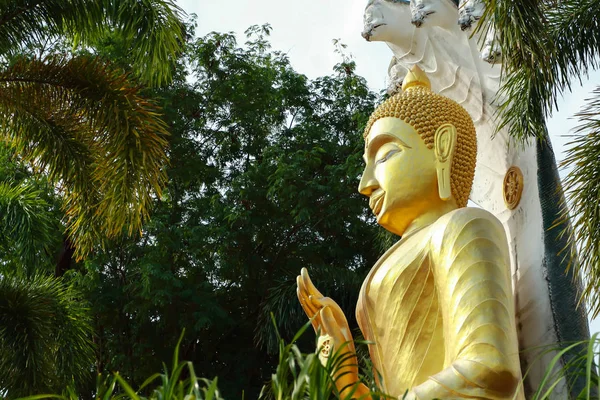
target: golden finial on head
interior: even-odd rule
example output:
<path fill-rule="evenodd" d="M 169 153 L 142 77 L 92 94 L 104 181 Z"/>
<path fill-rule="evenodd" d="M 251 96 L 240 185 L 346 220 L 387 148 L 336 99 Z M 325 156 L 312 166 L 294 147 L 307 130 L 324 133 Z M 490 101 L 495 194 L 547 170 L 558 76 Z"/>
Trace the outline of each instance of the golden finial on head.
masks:
<path fill-rule="evenodd" d="M 413 88 L 420 87 L 430 90 L 431 86 L 430 81 L 425 73 L 419 66 L 415 64 L 408 72 L 403 81 L 402 86 L 402 90 L 406 91 Z"/>

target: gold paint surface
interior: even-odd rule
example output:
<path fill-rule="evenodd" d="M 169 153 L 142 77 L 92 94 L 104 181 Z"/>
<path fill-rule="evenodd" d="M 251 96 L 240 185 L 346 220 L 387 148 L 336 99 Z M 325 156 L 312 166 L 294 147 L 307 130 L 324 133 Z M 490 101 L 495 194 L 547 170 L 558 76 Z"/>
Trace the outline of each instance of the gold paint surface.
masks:
<path fill-rule="evenodd" d="M 409 389 L 407 398 L 420 400 L 467 398 L 494 399 L 522 398 L 521 378 L 510 271 L 508 244 L 503 226 L 494 216 L 485 210 L 464 207 L 471 188 L 475 165 L 476 141 L 474 128 L 465 111 L 452 101 L 430 92 L 419 71 L 414 71 L 404 92 L 387 100 L 372 115 L 365 134 L 365 167 L 358 191 L 366 196 L 379 225 L 403 237 L 379 259 L 363 282 L 356 311 L 357 320 L 366 340 L 373 342 L 368 348 L 378 382 L 384 393 L 400 398 Z M 354 386 L 354 399 L 368 394 L 368 389 L 359 382 L 356 357 L 351 334 L 346 317 L 337 303 L 319 292 L 304 268 L 297 280 L 300 303 L 319 335 L 321 360 L 337 348 L 349 355 L 337 373 L 336 385 L 343 395 Z M 447 182 L 453 183 L 451 194 L 447 195 Z"/>
<path fill-rule="evenodd" d="M 504 178 L 503 183 L 503 194 L 505 203 L 508 209 L 512 210 L 516 208 L 519 204 L 521 199 L 524 183 L 523 175 L 519 167 L 515 166 L 511 166 L 508 170 Z"/>
<path fill-rule="evenodd" d="M 463 208 L 448 213 L 431 225 L 424 228 L 397 243 L 375 265 L 362 286 L 356 312 L 357 320 L 366 340 L 375 342 L 369 349 L 374 368 L 381 376 L 380 387 L 390 395 L 401 398 L 405 390 L 410 389 L 412 395 L 419 399 L 448 398 L 482 398 L 489 399 L 512 398 L 520 378 L 518 348 L 514 315 L 514 304 L 510 281 L 508 248 L 503 227 L 495 217 L 484 210 L 472 208 Z"/>
<path fill-rule="evenodd" d="M 416 64 L 407 74 L 404 79 L 401 87 L 403 91 L 416 87 L 422 87 L 431 90 L 431 84 L 429 79 L 421 68 Z"/>

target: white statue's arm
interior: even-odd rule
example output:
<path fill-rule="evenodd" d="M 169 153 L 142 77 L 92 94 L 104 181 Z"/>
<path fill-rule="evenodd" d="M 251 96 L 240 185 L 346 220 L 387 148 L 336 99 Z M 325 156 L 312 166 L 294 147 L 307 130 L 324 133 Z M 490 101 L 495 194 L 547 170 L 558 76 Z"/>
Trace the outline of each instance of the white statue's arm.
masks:
<path fill-rule="evenodd" d="M 513 299 L 510 277 L 509 256 L 506 235 L 500 222 L 491 214 L 483 210 L 471 208 L 464 208 L 446 215 L 436 223 L 437 228 L 431 242 L 432 260 L 435 269 L 436 285 L 442 306 L 445 342 L 446 343 L 444 369 L 413 389 L 414 396 L 419 399 L 458 398 L 508 399 L 513 397 L 520 379 Z"/>

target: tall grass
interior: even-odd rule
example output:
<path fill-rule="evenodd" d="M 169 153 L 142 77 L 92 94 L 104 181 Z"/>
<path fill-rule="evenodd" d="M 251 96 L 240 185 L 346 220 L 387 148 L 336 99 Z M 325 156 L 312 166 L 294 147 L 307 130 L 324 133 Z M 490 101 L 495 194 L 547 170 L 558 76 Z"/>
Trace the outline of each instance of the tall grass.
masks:
<path fill-rule="evenodd" d="M 135 391 L 117 371 L 106 377 L 98 375 L 95 397 L 96 400 L 122 400 L 126 399 L 139 400 L 223 400 L 217 388 L 217 378 L 210 380 L 196 376 L 192 362 L 179 361 L 179 349 L 183 336 L 182 332 L 174 352 L 171 370 L 163 363 L 163 372 L 152 375 Z M 25 397 L 17 400 L 35 400 L 52 398 L 66 400 L 77 400 L 81 398 L 71 386 L 59 395 L 43 394 Z M 150 393 L 145 396 L 141 393 Z"/>
<path fill-rule="evenodd" d="M 554 354 L 547 366 L 539 386 L 532 395 L 530 400 L 540 400 L 549 398 L 554 392 L 566 384 L 570 391 L 575 390 L 577 399 L 600 399 L 600 377 L 598 373 L 598 367 L 600 360 L 600 334 L 596 333 L 588 340 L 551 346 L 539 349 L 538 357 L 542 357 L 548 354 Z M 561 360 L 566 358 L 567 362 L 561 365 Z"/>
<path fill-rule="evenodd" d="M 346 391 L 342 397 L 336 385 L 336 381 L 344 375 L 333 373 L 354 356 L 346 354 L 344 345 L 330 357 L 324 366 L 318 358 L 318 353 L 303 354 L 295 344 L 302 334 L 311 326 L 309 322 L 297 333 L 290 343 L 286 343 L 281 337 L 273 320 L 279 344 L 279 361 L 275 372 L 272 376 L 270 383 L 264 386 L 259 398 L 263 400 L 299 400 L 303 399 L 320 400 L 338 399 L 349 400 L 353 398 L 354 390 Z M 371 374 L 367 373 L 363 377 L 363 382 L 372 391 L 362 397 L 374 399 L 383 399 L 389 397 L 379 391 Z"/>
<path fill-rule="evenodd" d="M 333 372 L 346 360 L 342 348 L 330 357 L 326 365 L 322 365 L 316 353 L 303 354 L 295 343 L 311 324 L 307 323 L 295 336 L 290 343 L 286 343 L 277 333 L 279 344 L 279 358 L 277 367 L 270 380 L 262 389 L 259 400 L 328 400 L 332 399 L 351 400 L 353 392 L 341 397 L 334 381 L 340 377 Z M 197 377 L 192 363 L 179 360 L 179 348 L 183 333 L 175 348 L 171 369 L 163 365 L 163 372 L 152 375 L 136 390 L 117 373 L 98 377 L 95 398 L 99 400 L 222 400 L 217 385 L 217 378 L 211 380 Z M 600 362 L 600 334 L 594 334 L 590 340 L 550 348 L 538 349 L 540 357 L 550 353 L 554 354 L 548 365 L 540 385 L 529 399 L 540 400 L 549 398 L 553 392 L 565 384 L 570 385 L 583 376 L 585 384 L 576 399 L 600 399 L 600 378 L 597 367 Z M 26 397 L 17 400 L 61 399 L 66 400 L 75 400 L 81 398 L 71 386 L 61 394 L 44 394 Z M 366 397 L 376 400 L 392 398 L 380 392 L 370 371 L 366 369 L 366 373 L 360 379 L 372 390 Z M 567 363 L 561 367 L 560 362 L 563 355 L 571 355 Z"/>

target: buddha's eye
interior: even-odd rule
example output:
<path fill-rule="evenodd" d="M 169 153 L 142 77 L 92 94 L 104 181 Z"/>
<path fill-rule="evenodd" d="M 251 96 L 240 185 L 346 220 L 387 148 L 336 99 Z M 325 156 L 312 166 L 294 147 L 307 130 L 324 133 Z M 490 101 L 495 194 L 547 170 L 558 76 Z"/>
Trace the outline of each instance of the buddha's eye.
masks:
<path fill-rule="evenodd" d="M 382 163 L 386 161 L 392 157 L 394 155 L 400 152 L 401 152 L 401 148 L 397 145 L 393 143 L 387 143 L 381 147 L 377 152 L 376 160 L 375 164 L 377 165 Z"/>

